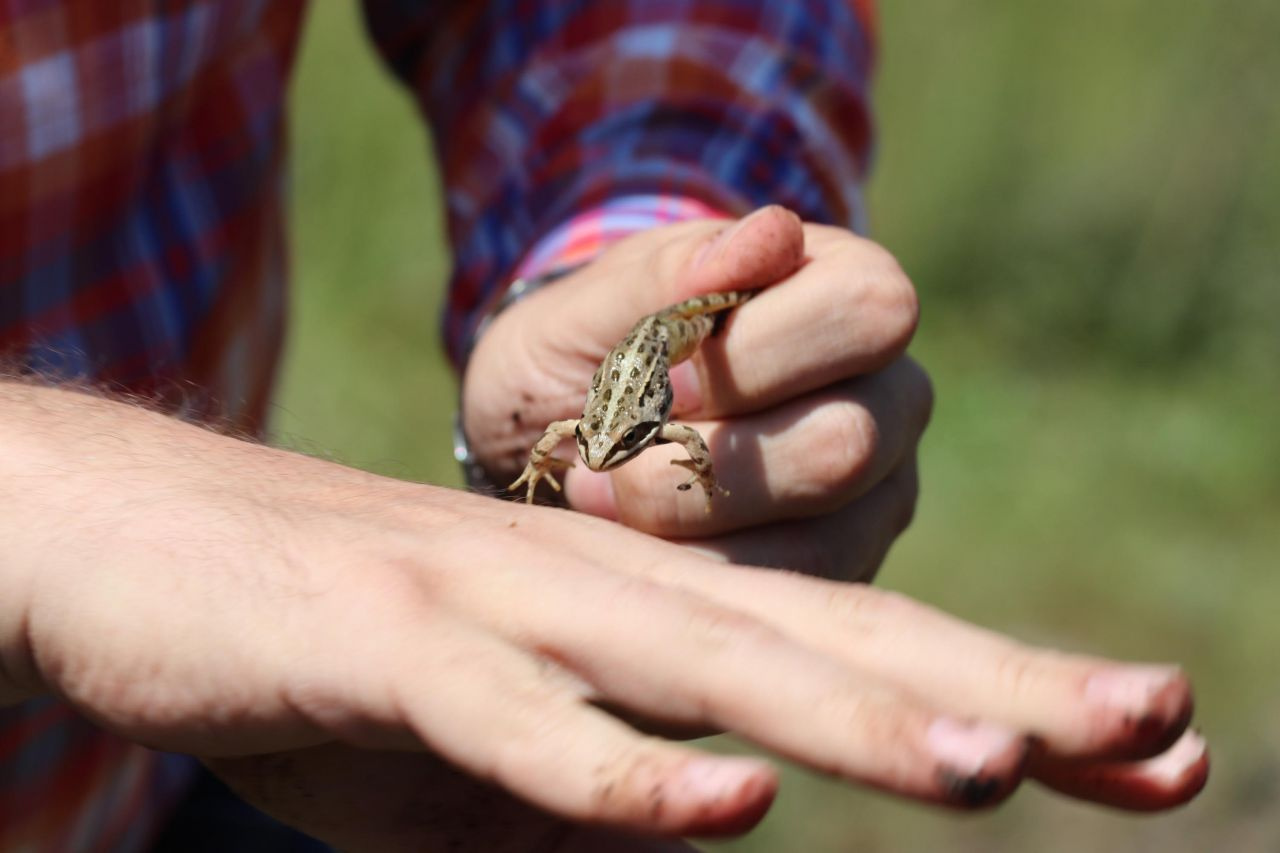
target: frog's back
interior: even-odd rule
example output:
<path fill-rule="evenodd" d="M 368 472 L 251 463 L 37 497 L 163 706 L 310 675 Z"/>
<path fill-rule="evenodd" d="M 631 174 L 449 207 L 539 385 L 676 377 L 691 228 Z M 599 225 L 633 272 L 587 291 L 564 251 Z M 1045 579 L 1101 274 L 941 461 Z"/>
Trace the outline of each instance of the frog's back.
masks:
<path fill-rule="evenodd" d="M 742 304 L 752 297 L 753 291 L 727 291 L 704 294 L 666 308 L 652 317 L 665 332 L 668 343 L 668 364 L 673 365 L 689 358 L 705 338 L 711 334 L 717 321 L 716 315 Z"/>

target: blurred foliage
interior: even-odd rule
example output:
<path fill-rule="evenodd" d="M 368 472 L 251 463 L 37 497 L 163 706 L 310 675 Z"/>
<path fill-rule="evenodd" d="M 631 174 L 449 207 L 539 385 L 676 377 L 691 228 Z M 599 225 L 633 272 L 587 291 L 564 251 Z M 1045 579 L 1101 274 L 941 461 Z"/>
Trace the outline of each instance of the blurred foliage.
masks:
<path fill-rule="evenodd" d="M 1273 89 L 1280 76 L 1280 5 L 1266 0 L 1237 0 L 1222 4 L 1171 4 L 1142 0 L 1050 4 L 934 0 L 921 4 L 883 3 L 883 74 L 877 91 L 883 154 L 872 197 L 878 235 L 905 259 L 934 315 L 963 315 L 1009 353 L 1044 364 L 1103 359 L 1107 369 L 1183 370 L 1200 364 L 1272 370 L 1280 364 L 1280 207 L 1280 102 Z"/>
<path fill-rule="evenodd" d="M 1273 0 L 1196 4 L 1117 0 L 1064 4 L 921 0 L 883 4 L 882 75 L 876 88 L 881 150 L 871 193 L 875 235 L 896 253 L 921 290 L 925 317 L 913 352 L 933 373 L 939 405 L 922 453 L 924 492 L 915 526 L 888 558 L 881 583 L 1028 640 L 1112 656 L 1183 661 L 1199 689 L 1199 721 L 1215 749 L 1214 776 L 1203 798 L 1172 816 L 1128 817 L 1027 789 L 993 814 L 965 817 L 938 812 L 788 770 L 779 803 L 757 833 L 715 849 L 835 851 L 1184 851 L 1280 848 L 1280 620 L 1280 440 L 1280 98 L 1280 5 Z M 295 293 L 292 333 L 275 422 L 278 441 L 394 476 L 457 484 L 447 432 L 456 394 L 435 333 L 448 259 L 428 141 L 410 103 L 366 47 L 353 4 L 315 4 L 293 94 Z"/>
<path fill-rule="evenodd" d="M 273 425 L 278 441 L 314 454 L 333 455 L 359 467 L 399 477 L 456 485 L 462 482 L 449 450 L 449 422 L 456 403 L 452 374 L 443 357 L 437 328 L 449 263 L 439 189 L 425 130 L 403 90 L 384 71 L 365 41 L 357 4 L 315 3 L 294 85 L 292 117 L 294 183 L 292 197 L 294 284 L 289 345 Z"/>

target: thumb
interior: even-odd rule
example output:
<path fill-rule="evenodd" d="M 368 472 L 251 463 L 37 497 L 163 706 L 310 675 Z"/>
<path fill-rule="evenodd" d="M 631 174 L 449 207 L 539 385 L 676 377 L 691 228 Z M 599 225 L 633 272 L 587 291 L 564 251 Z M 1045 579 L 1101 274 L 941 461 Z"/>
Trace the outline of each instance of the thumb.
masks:
<path fill-rule="evenodd" d="M 677 278 L 676 301 L 709 292 L 738 289 L 753 290 L 775 283 L 798 269 L 804 258 L 804 234 L 801 220 L 794 212 L 777 205 L 770 205 L 759 209 L 736 222 L 729 222 L 719 231 L 706 236 L 692 252 L 684 271 Z"/>
<path fill-rule="evenodd" d="M 547 299 L 544 304 L 550 314 L 571 321 L 576 317 L 590 320 L 590 327 L 578 334 L 581 339 L 601 338 L 596 342 L 610 346 L 644 316 L 701 294 L 731 290 L 755 290 L 777 282 L 796 271 L 803 264 L 805 235 L 800 217 L 778 204 L 761 208 L 736 221 L 704 219 L 651 229 L 620 241 L 555 288 L 557 306 Z M 601 278 L 609 282 L 601 287 Z"/>
<path fill-rule="evenodd" d="M 701 220 L 651 229 L 624 239 L 550 289 L 536 294 L 508 314 L 531 310 L 530 303 L 536 303 L 539 316 L 530 326 L 546 334 L 553 346 L 593 340 L 597 348 L 613 346 L 641 317 L 703 293 L 740 289 L 754 290 L 781 280 L 802 265 L 805 235 L 798 215 L 775 204 L 761 208 L 739 220 Z"/>

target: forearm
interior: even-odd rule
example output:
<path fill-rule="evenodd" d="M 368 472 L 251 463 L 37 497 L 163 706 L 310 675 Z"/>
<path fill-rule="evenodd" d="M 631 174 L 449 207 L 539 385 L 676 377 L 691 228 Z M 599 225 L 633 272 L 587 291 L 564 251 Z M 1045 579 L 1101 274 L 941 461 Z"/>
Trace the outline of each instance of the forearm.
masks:
<path fill-rule="evenodd" d="M 197 429 L 180 427 L 162 415 L 85 393 L 10 380 L 0 382 L 0 514 L 4 544 L 0 556 L 0 702 L 10 702 L 43 692 L 44 686 L 33 657 L 29 628 L 29 604 L 43 566 L 53 561 L 77 559 L 76 554 L 91 548 L 106 524 L 126 524 L 120 496 L 130 493 L 129 471 L 139 465 L 151 466 L 169 454 L 159 449 L 172 442 L 171 434 L 182 436 Z M 102 512 L 111 501 L 118 504 L 111 512 Z"/>
<path fill-rule="evenodd" d="M 47 690 L 31 641 L 30 602 L 45 583 L 77 571 L 92 572 L 122 539 L 148 540 L 161 546 L 173 537 L 189 536 L 190 521 L 182 507 L 209 504 L 191 498 L 214 493 L 227 472 L 243 464 L 266 465 L 276 453 L 253 444 L 232 439 L 142 406 L 83 391 L 0 379 L 0 569 L 0 704 L 15 701 Z"/>

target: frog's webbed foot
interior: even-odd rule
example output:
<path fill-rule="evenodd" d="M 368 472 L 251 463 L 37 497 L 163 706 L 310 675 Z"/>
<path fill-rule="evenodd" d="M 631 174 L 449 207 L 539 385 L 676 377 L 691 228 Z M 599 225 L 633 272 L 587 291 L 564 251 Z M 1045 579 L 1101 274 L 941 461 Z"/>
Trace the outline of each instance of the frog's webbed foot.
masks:
<path fill-rule="evenodd" d="M 711 512 L 712 498 L 716 492 L 726 497 L 730 496 L 730 491 L 720 486 L 716 480 L 714 473 L 709 467 L 704 470 L 700 469 L 698 463 L 691 459 L 671 460 L 671 464 L 692 471 L 691 477 L 676 486 L 679 491 L 689 491 L 696 482 L 703 489 L 705 497 L 705 507 L 707 512 Z"/>
<path fill-rule="evenodd" d="M 562 487 L 552 470 L 565 470 L 574 466 L 574 461 L 547 456 L 537 462 L 530 460 L 519 478 L 507 487 L 508 491 L 516 491 L 522 485 L 527 483 L 526 503 L 532 504 L 537 485 L 540 480 L 544 480 L 557 492 L 562 491 Z"/>
<path fill-rule="evenodd" d="M 529 460 L 519 478 L 508 486 L 508 491 L 514 491 L 527 482 L 526 503 L 532 504 L 536 487 L 539 481 L 545 479 L 556 492 L 560 492 L 562 487 L 552 470 L 565 470 L 574 466 L 572 459 L 563 459 L 552 456 L 552 452 L 563 439 L 573 434 L 578 423 L 578 419 L 553 422 L 535 444 L 531 451 Z"/>

